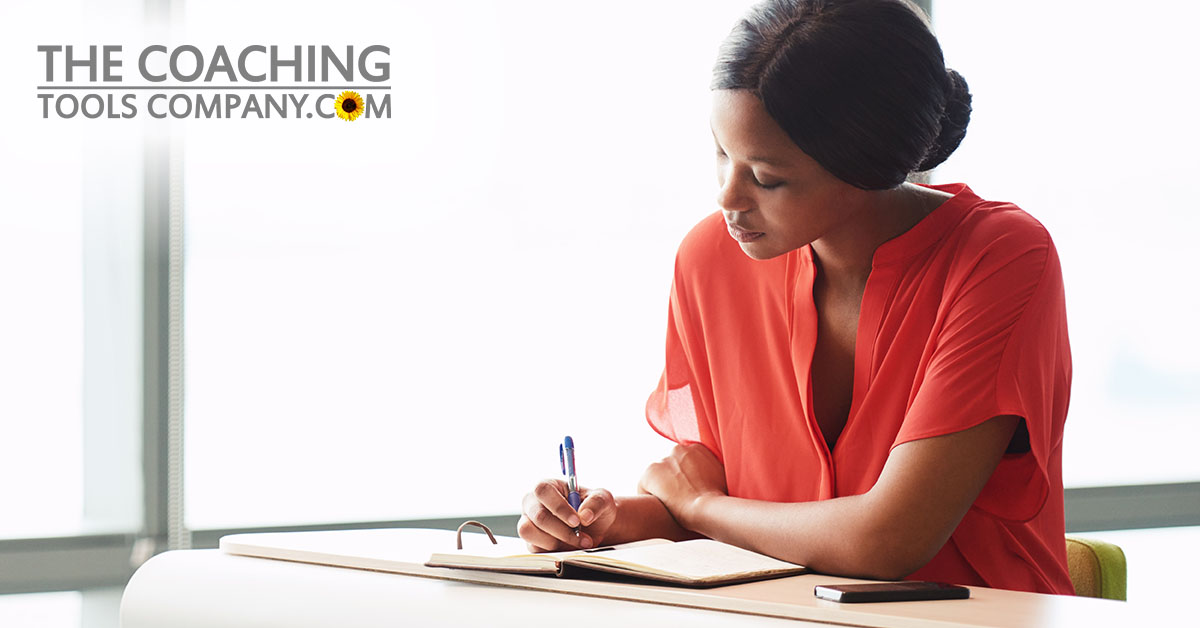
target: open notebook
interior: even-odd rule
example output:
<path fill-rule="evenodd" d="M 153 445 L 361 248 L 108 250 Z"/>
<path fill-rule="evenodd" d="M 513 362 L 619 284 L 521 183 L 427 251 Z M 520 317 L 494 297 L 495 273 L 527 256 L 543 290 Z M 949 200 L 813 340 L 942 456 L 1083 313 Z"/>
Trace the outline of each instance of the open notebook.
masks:
<path fill-rule="evenodd" d="M 800 574 L 806 571 L 804 567 L 713 540 L 703 539 L 677 542 L 661 539 L 655 539 L 597 549 L 538 554 L 529 553 L 523 541 L 509 537 L 496 537 L 495 545 L 481 538 L 465 549 L 433 554 L 425 564 L 429 567 L 442 567 L 515 573 L 586 577 L 587 571 L 599 571 L 685 586 L 708 587 Z"/>

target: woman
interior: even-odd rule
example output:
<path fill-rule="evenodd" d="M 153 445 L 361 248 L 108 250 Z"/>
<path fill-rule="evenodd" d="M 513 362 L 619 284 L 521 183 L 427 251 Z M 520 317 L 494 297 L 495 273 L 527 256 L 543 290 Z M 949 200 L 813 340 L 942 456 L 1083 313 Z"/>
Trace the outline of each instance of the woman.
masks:
<path fill-rule="evenodd" d="M 723 43 L 714 73 L 712 127 L 717 153 L 720 211 L 699 223 L 677 252 L 663 378 L 646 406 L 651 427 L 678 443 L 669 457 L 645 470 L 636 496 L 616 498 L 603 489 L 586 490 L 578 514 L 567 504 L 560 480 L 543 481 L 525 498 L 518 532 L 534 550 L 555 550 L 655 537 L 710 537 L 832 574 L 885 579 L 913 578 L 1051 593 L 1071 593 L 1063 537 L 1061 447 L 1071 372 L 1061 273 L 1054 246 L 1042 225 L 1012 204 L 983 201 L 964 185 L 920 186 L 904 182 L 912 172 L 927 170 L 946 160 L 964 137 L 971 99 L 962 76 L 945 68 L 939 45 L 916 9 L 903 0 L 770 0 L 755 7 Z"/>

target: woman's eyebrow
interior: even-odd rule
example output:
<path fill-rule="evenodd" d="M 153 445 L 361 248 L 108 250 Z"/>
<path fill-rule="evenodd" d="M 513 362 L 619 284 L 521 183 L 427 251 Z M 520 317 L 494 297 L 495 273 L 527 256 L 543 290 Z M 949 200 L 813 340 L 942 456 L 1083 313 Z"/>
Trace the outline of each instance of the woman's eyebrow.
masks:
<path fill-rule="evenodd" d="M 773 167 L 784 168 L 788 167 L 788 164 L 777 159 L 764 156 L 751 156 L 746 159 L 747 161 L 764 164 Z M 710 126 L 710 131 L 712 131 L 714 142 L 719 149 L 724 150 L 716 136 L 714 129 L 713 131 Z"/>
<path fill-rule="evenodd" d="M 769 166 L 781 168 L 787 167 L 785 166 L 787 165 L 777 160 L 765 157 L 748 157 L 747 161 L 764 164 Z"/>

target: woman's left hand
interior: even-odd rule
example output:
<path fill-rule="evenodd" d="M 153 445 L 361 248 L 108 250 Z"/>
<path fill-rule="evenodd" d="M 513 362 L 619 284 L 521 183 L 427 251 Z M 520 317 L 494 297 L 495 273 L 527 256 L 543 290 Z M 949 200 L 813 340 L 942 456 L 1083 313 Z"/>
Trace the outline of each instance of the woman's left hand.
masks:
<path fill-rule="evenodd" d="M 639 492 L 653 495 L 659 499 L 682 527 L 695 530 L 690 523 L 694 509 L 701 498 L 711 496 L 725 496 L 728 492 L 723 465 L 707 447 L 698 443 L 675 445 L 669 456 L 647 468 L 639 482 L 638 488 Z"/>

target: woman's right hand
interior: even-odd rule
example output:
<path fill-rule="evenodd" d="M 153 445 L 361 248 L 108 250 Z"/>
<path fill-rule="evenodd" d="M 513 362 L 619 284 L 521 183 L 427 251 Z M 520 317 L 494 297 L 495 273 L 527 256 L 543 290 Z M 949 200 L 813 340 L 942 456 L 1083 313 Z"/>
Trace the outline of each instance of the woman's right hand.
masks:
<path fill-rule="evenodd" d="M 568 504 L 566 483 L 558 479 L 547 479 L 539 483 L 523 499 L 522 514 L 517 527 L 518 534 L 528 545 L 532 552 L 542 552 L 592 548 L 601 545 L 616 519 L 616 501 L 610 492 L 604 489 L 592 489 L 580 488 L 579 493 L 582 500 L 578 513 Z M 572 529 L 578 525 L 582 526 L 580 534 L 576 535 Z"/>

